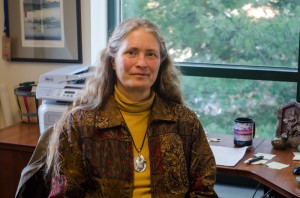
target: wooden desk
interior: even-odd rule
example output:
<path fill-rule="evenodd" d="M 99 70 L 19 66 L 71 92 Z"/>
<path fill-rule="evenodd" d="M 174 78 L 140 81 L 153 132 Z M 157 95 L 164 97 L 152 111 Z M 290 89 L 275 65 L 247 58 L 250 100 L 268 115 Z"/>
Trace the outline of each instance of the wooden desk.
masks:
<path fill-rule="evenodd" d="M 277 155 L 273 159 L 267 162 L 272 162 L 272 161 L 290 165 L 289 167 L 278 170 L 269 168 L 265 165 L 251 165 L 243 163 L 239 163 L 237 167 L 238 173 L 241 176 L 249 177 L 256 180 L 260 182 L 266 186 L 287 197 L 291 198 L 295 197 L 300 197 L 300 183 L 296 181 L 296 176 L 291 172 L 297 163 L 297 162 L 292 160 L 294 156 L 293 152 L 298 150 L 293 148 L 288 148 L 284 150 L 273 149 L 270 139 L 265 139 L 254 151 L 254 153 L 267 153 Z M 253 156 L 248 157 L 254 157 Z"/>
<path fill-rule="evenodd" d="M 38 140 L 39 136 L 39 128 L 37 124 L 28 124 L 20 123 L 0 130 L 0 192 L 0 197 L 7 198 L 14 197 L 20 177 L 21 172 L 28 162 L 34 150 Z"/>
<path fill-rule="evenodd" d="M 286 197 L 291 198 L 295 198 L 300 197 L 300 183 L 296 181 L 295 176 L 292 172 L 292 168 L 298 163 L 292 160 L 294 156 L 293 152 L 297 149 L 288 148 L 284 150 L 277 150 L 272 147 L 270 139 L 255 138 L 253 145 L 246 153 L 245 155 L 236 166 L 232 167 L 222 166 L 217 166 L 217 170 L 218 174 L 226 175 L 239 176 L 253 179 L 272 189 Z M 279 170 L 269 168 L 265 165 L 253 165 L 245 164 L 244 162 L 246 159 L 254 157 L 254 154 L 259 152 L 263 153 L 267 153 L 277 155 L 273 159 L 268 162 L 274 161 L 286 164 L 290 164 L 290 166 L 286 168 Z M 211 145 L 219 146 L 234 147 L 233 136 L 229 135 L 215 134 L 208 134 L 207 137 L 212 137 L 221 138 L 221 142 L 210 142 Z"/>
<path fill-rule="evenodd" d="M 233 148 L 235 147 L 233 137 L 232 135 L 220 134 L 207 134 L 207 137 L 210 138 L 219 138 L 222 140 L 219 142 L 210 142 L 210 145 L 219 146 L 229 147 Z M 217 168 L 217 173 L 219 174 L 226 175 L 237 176 L 239 175 L 236 169 L 237 168 L 236 166 L 230 167 L 231 166 L 226 166 L 218 165 Z M 240 162 L 242 162 L 249 158 L 248 156 L 253 154 L 254 150 L 265 140 L 261 138 L 255 138 L 253 142 L 253 145 L 247 149 L 246 154 Z"/>

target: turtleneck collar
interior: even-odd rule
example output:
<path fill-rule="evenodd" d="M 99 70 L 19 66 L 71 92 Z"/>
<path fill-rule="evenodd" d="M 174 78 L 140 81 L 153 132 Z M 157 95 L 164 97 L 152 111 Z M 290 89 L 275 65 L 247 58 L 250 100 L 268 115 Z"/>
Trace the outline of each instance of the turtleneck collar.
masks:
<path fill-rule="evenodd" d="M 116 102 L 117 100 L 117 105 L 120 110 L 123 111 L 131 113 L 138 113 L 146 111 L 149 111 L 153 103 L 155 97 L 155 93 L 152 91 L 150 96 L 151 97 L 143 101 L 139 102 L 132 101 L 127 98 L 118 90 L 116 86 L 115 87 L 114 95 Z"/>

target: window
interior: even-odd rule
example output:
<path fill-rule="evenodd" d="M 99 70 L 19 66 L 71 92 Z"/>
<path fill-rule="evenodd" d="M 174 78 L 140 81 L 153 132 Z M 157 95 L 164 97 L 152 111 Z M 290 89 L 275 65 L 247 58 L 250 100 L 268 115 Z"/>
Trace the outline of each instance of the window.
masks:
<path fill-rule="evenodd" d="M 188 106 L 197 113 L 206 131 L 212 133 L 225 133 L 232 134 L 233 121 L 236 117 L 247 116 L 252 117 L 256 122 L 256 135 L 260 137 L 274 137 L 277 125 L 277 112 L 280 104 L 291 101 L 300 101 L 299 47 L 299 36 L 300 2 L 296 0 L 281 1 L 275 0 L 248 0 L 230 1 L 212 0 L 208 1 L 184 0 L 171 1 L 167 0 L 124 0 L 110 2 L 110 13 L 114 14 L 108 18 L 116 20 L 109 21 L 109 25 L 114 26 L 114 21 L 118 22 L 126 18 L 137 17 L 147 18 L 159 25 L 165 35 L 169 51 L 176 63 L 181 69 L 183 74 L 182 82 L 184 97 Z"/>

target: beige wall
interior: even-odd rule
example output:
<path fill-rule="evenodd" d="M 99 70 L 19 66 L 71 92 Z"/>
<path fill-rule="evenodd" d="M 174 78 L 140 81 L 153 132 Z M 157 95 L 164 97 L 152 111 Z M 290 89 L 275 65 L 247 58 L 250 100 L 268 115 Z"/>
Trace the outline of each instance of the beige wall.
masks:
<path fill-rule="evenodd" d="M 96 61 L 91 59 L 105 46 L 106 40 L 106 6 L 106 0 L 81 0 L 81 9 L 82 31 L 83 64 L 88 65 L 94 65 Z M 0 62 L 0 84 L 4 84 L 7 89 L 9 94 L 10 108 L 12 112 L 13 122 L 15 123 L 20 121 L 20 118 L 16 101 L 15 96 L 13 92 L 14 88 L 21 82 L 32 81 L 38 82 L 39 76 L 43 73 L 64 66 L 71 65 L 69 64 L 51 63 L 19 62 L 10 62 L 3 60 L 1 55 Z M 0 26 L 3 31 L 4 25 L 3 2 L 4 0 L 0 0 Z M 2 110 L 0 104 L 0 128 L 4 126 Z M 99 18 L 98 24 L 92 24 L 91 16 Z M 95 47 L 91 45 L 92 40 L 96 40 L 100 44 Z M 93 32 L 91 32 L 91 28 L 93 25 Z M 90 36 L 92 35 L 96 38 L 94 39 Z M 93 9 L 98 6 L 97 10 Z M 2 43 L 1 45 L 1 52 L 2 50 Z"/>

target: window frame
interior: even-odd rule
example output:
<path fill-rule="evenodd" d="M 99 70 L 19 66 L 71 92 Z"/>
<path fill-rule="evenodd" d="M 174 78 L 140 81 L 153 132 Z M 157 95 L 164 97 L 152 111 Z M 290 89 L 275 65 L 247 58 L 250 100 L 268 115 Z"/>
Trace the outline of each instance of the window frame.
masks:
<path fill-rule="evenodd" d="M 296 101 L 300 103 L 300 32 L 299 34 L 298 60 L 298 68 L 291 68 L 268 66 L 239 65 L 221 64 L 193 63 L 194 62 L 175 62 L 175 65 L 180 67 L 180 69 L 185 76 L 195 76 L 204 77 L 221 78 L 238 79 L 253 80 L 274 81 L 289 82 L 293 82 L 297 84 Z M 121 12 L 121 0 L 108 0 L 108 35 L 110 35 L 113 29 L 121 20 L 122 13 Z"/>

